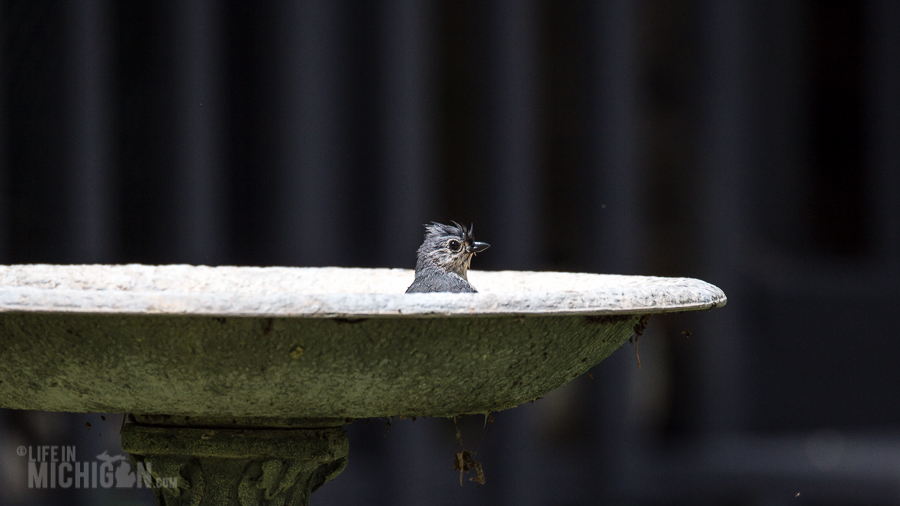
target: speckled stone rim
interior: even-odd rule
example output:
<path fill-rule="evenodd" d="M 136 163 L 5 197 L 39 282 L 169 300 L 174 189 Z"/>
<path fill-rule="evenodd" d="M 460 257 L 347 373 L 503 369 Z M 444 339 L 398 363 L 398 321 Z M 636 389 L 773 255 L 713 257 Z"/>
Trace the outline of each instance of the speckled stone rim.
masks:
<path fill-rule="evenodd" d="M 358 318 L 381 317 L 459 317 L 509 315 L 624 314 L 676 312 L 707 309 L 724 306 L 727 300 L 720 288 L 696 279 L 551 272 L 505 271 L 469 271 L 469 280 L 480 292 L 475 294 L 404 294 L 405 289 L 414 279 L 413 271 L 404 269 L 253 267 L 218 267 L 175 265 L 156 266 L 138 265 L 36 265 L 0 266 L 0 312 L 47 312 L 113 314 L 154 314 L 222 316 Z"/>

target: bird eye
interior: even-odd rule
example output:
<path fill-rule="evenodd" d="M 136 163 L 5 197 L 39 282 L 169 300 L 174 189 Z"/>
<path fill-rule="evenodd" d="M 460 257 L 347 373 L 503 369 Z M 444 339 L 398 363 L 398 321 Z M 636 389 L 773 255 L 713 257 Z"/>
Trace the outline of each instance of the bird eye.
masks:
<path fill-rule="evenodd" d="M 448 244 L 450 250 L 455 252 L 460 250 L 461 245 L 459 241 L 455 240 L 451 240 Z"/>

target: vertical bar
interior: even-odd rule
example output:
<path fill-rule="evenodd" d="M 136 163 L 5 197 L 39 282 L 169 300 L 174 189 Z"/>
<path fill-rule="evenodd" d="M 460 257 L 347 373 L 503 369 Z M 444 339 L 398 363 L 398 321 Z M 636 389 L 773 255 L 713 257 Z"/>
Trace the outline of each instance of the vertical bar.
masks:
<path fill-rule="evenodd" d="M 177 2 L 173 13 L 177 88 L 175 119 L 178 134 L 175 149 L 176 164 L 175 227 L 175 247 L 176 261 L 197 264 L 219 264 L 227 257 L 225 229 L 224 184 L 220 137 L 220 111 L 222 106 L 219 85 L 221 70 L 218 51 L 220 46 L 219 15 L 217 4 L 211 0 L 186 0 Z"/>
<path fill-rule="evenodd" d="M 702 95 L 705 99 L 701 107 L 700 162 L 701 187 L 704 213 L 697 217 L 702 245 L 700 260 L 704 279 L 722 288 L 731 298 L 739 300 L 740 281 L 738 267 L 745 250 L 745 237 L 750 223 L 743 197 L 748 191 L 746 178 L 751 130 L 748 102 L 749 61 L 748 34 L 749 5 L 744 1 L 721 2 L 710 0 L 703 3 L 704 61 Z M 702 341 L 700 370 L 700 429 L 709 433 L 731 432 L 741 429 L 743 396 L 738 386 L 742 383 L 740 308 L 714 312 L 702 319 L 698 333 L 709 337 Z"/>
<path fill-rule="evenodd" d="M 434 4 L 429 0 L 388 0 L 384 3 L 381 36 L 384 46 L 382 57 L 383 87 L 383 129 L 384 169 L 380 204 L 385 214 L 381 221 L 380 261 L 383 266 L 412 268 L 415 264 L 415 252 L 422 239 L 422 224 L 432 220 L 435 206 L 433 144 L 434 120 L 433 105 Z M 441 503 L 435 464 L 444 458 L 436 447 L 433 432 L 438 426 L 430 420 L 420 420 L 416 423 L 396 421 L 391 437 L 392 441 L 387 447 L 396 479 L 392 485 L 393 493 L 387 502 L 400 505 L 431 504 Z"/>
<path fill-rule="evenodd" d="M 503 267 L 511 269 L 536 269 L 541 261 L 540 241 L 543 215 L 538 162 L 540 153 L 539 132 L 538 4 L 533 0 L 497 0 L 492 3 L 492 19 L 491 89 L 492 119 L 489 152 L 493 191 L 489 198 L 494 200 L 490 222 L 494 225 L 490 235 L 499 247 L 492 252 L 502 256 Z"/>
<path fill-rule="evenodd" d="M 388 0 L 384 5 L 383 38 L 386 45 L 383 58 L 384 80 L 384 132 L 385 168 L 381 204 L 387 216 L 382 221 L 382 261 L 385 266 L 398 267 L 410 267 L 415 264 L 415 251 L 422 239 L 422 224 L 433 220 L 434 202 L 437 197 L 434 186 L 433 134 L 434 130 L 433 95 L 434 91 L 433 64 L 434 46 L 433 42 L 434 6 L 430 0 Z"/>
<path fill-rule="evenodd" d="M 337 3 L 325 0 L 304 0 L 300 2 L 279 4 L 283 10 L 281 32 L 282 38 L 280 64 L 282 68 L 279 110 L 280 137 L 277 146 L 281 186 L 278 190 L 282 223 L 280 256 L 287 265 L 333 265 L 342 261 L 342 249 L 349 247 L 342 224 L 342 211 L 347 203 L 341 187 L 345 175 L 339 141 L 341 84 L 338 71 L 342 61 Z"/>
<path fill-rule="evenodd" d="M 638 150 L 638 105 L 637 4 L 623 0 L 614 0 L 597 4 L 596 16 L 599 36 L 598 85 L 595 99 L 598 109 L 598 128 L 594 143 L 598 179 L 595 183 L 597 190 L 592 216 L 600 230 L 595 236 L 594 251 L 598 252 L 598 268 L 602 272 L 638 274 L 643 263 L 641 252 L 640 229 L 642 214 L 638 200 L 643 176 L 640 172 Z"/>
<path fill-rule="evenodd" d="M 805 75 L 808 71 L 804 48 L 809 44 L 806 30 L 809 15 L 802 2 L 773 0 L 758 5 L 765 18 L 764 23 L 769 27 L 767 38 L 753 44 L 766 52 L 766 72 L 760 72 L 759 80 L 764 99 L 761 107 L 768 127 L 760 134 L 759 142 L 766 145 L 767 149 L 758 151 L 754 158 L 754 178 L 767 181 L 767 205 L 756 207 L 768 240 L 786 249 L 801 250 L 803 241 L 809 241 L 807 208 L 809 199 L 797 198 L 808 185 L 808 170 L 800 170 L 807 162 L 805 156 L 808 104 Z"/>
<path fill-rule="evenodd" d="M 390 474 L 393 480 L 382 502 L 398 505 L 440 504 L 445 496 L 448 475 L 446 465 L 451 455 L 441 453 L 436 441 L 440 439 L 441 425 L 435 419 L 420 419 L 414 422 L 410 420 L 394 420 L 388 443 L 385 448 L 390 460 L 388 464 L 395 471 Z"/>
<path fill-rule="evenodd" d="M 542 258 L 540 249 L 542 209 L 539 170 L 539 78 L 538 45 L 540 40 L 538 3 L 533 0 L 494 0 L 489 7 L 490 24 L 489 85 L 489 129 L 488 160 L 491 168 L 489 202 L 490 215 L 486 221 L 491 224 L 490 236 L 497 249 L 491 251 L 500 260 L 494 264 L 510 269 L 538 269 Z M 547 502 L 539 495 L 541 490 L 538 458 L 539 440 L 534 410 L 517 409 L 504 412 L 502 416 L 504 431 L 494 434 L 501 440 L 498 446 L 503 453 L 503 468 L 495 471 L 502 475 L 495 481 L 500 487 L 495 490 L 494 501 L 525 506 Z"/>
<path fill-rule="evenodd" d="M 876 255 L 881 267 L 886 268 L 896 280 L 900 273 L 900 206 L 897 202 L 897 197 L 900 193 L 900 170 L 898 166 L 900 153 L 900 63 L 900 3 L 890 0 L 874 0 L 868 4 L 868 39 L 866 46 L 870 52 L 865 80 L 868 84 L 868 114 L 870 129 L 867 133 L 869 141 L 869 157 L 873 178 L 869 192 L 874 198 L 870 199 L 874 208 L 869 211 L 874 218 L 875 229 L 871 231 L 876 243 Z"/>
<path fill-rule="evenodd" d="M 0 48 L 0 97 L 3 97 L 0 101 L 0 263 L 8 263 L 10 256 L 9 240 L 11 223 L 9 222 L 10 210 L 9 204 L 11 197 L 8 182 L 8 147 L 7 147 L 9 132 L 8 120 L 7 97 L 8 67 L 7 44 Z M 5 28 L 8 22 L 5 15 L 5 9 L 0 9 L 0 40 L 8 40 Z"/>
<path fill-rule="evenodd" d="M 67 245 L 65 257 L 67 261 L 79 263 L 99 263 L 112 261 L 114 257 L 115 231 L 114 187 L 112 161 L 110 87 L 110 47 L 109 4 L 102 0 L 77 0 L 64 4 L 67 12 L 68 92 L 65 100 L 67 105 L 67 141 L 66 170 L 68 181 L 66 196 L 68 203 L 66 234 Z"/>
<path fill-rule="evenodd" d="M 590 235 L 591 250 L 595 252 L 594 269 L 598 272 L 637 274 L 644 268 L 642 234 L 646 227 L 639 197 L 644 176 L 638 149 L 639 135 L 638 83 L 639 79 L 638 52 L 638 4 L 627 0 L 612 0 L 596 4 L 592 16 L 597 35 L 595 90 L 594 94 L 596 135 L 592 137 L 595 172 L 593 182 L 593 203 L 585 229 Z M 595 390 L 599 397 L 593 411 L 597 423 L 592 438 L 594 449 L 601 458 L 602 466 L 598 471 L 597 492 L 606 497 L 633 486 L 640 449 L 637 420 L 632 397 L 636 394 L 637 370 L 633 351 L 627 343 L 623 348 L 604 361 L 596 370 Z"/>

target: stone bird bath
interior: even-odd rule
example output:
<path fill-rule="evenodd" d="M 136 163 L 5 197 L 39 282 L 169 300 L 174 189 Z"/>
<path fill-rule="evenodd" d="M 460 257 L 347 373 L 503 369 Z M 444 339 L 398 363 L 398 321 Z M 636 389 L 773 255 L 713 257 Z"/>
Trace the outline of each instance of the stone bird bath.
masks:
<path fill-rule="evenodd" d="M 48 411 L 132 413 L 135 422 L 123 426 L 122 447 L 166 487 L 153 487 L 160 504 L 307 504 L 312 491 L 339 474 L 347 464 L 348 441 L 342 426 L 355 418 L 447 416 L 502 410 L 535 399 L 594 366 L 624 344 L 644 315 L 708 309 L 724 305 L 727 297 L 716 287 L 695 279 L 540 272 L 469 272 L 478 294 L 404 294 L 413 271 L 397 269 L 234 267 L 114 265 L 0 265 L 0 407 Z"/>

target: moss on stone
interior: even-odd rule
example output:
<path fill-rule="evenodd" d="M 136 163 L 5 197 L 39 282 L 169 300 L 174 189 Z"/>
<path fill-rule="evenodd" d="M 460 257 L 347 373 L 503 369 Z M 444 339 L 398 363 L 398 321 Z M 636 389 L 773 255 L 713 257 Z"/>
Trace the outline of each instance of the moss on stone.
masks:
<path fill-rule="evenodd" d="M 343 319 L 71 314 L 61 313 L 0 313 L 0 407 L 79 412 L 121 412 L 191 416 L 337 419 L 388 416 L 449 416 L 505 409 L 536 398 L 574 378 L 607 357 L 629 337 L 640 314 L 604 317 L 568 316 Z"/>

